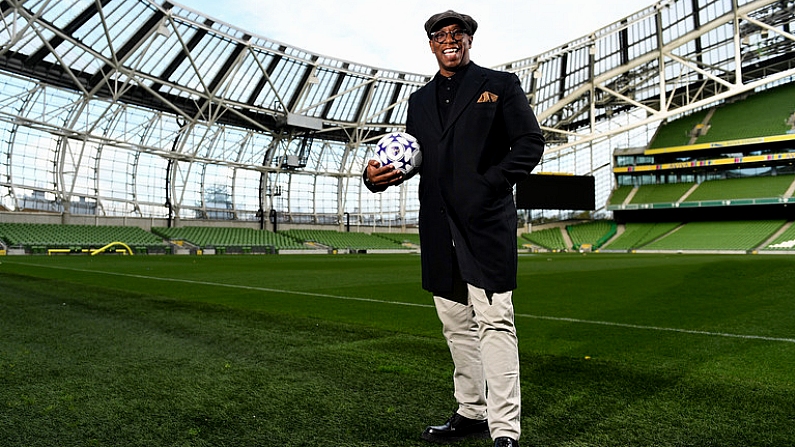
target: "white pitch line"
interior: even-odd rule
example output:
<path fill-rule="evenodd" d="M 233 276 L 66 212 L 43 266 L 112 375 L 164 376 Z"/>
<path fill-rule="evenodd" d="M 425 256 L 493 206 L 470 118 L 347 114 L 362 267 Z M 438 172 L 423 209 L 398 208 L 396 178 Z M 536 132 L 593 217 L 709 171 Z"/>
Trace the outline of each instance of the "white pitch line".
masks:
<path fill-rule="evenodd" d="M 23 265 L 88 273 L 102 274 L 144 279 L 220 287 L 294 295 L 342 300 L 427 308 L 434 308 L 434 305 L 401 302 L 376 299 L 344 296 L 311 292 L 306 292 L 271 288 L 182 279 L 161 277 L 124 273 L 110 272 L 54 266 L 48 266 L 37 264 L 17 263 Z M 516 317 L 532 319 L 555 321 L 636 329 L 699 335 L 740 339 L 795 343 L 795 339 L 752 335 L 737 334 L 672 328 L 593 320 L 587 320 L 562 317 L 542 316 L 527 314 L 516 314 Z"/>
<path fill-rule="evenodd" d="M 638 325 L 634 324 L 588 320 L 560 317 L 540 316 L 525 314 L 518 314 L 515 316 L 527 318 L 568 322 L 576 323 L 619 327 L 637 329 L 670 332 L 732 338 L 772 341 L 780 342 L 795 343 L 795 339 L 763 336 L 736 334 L 695 330 Z"/>
<path fill-rule="evenodd" d="M 353 301 L 370 302 L 384 304 L 389 304 L 419 307 L 433 308 L 433 305 L 382 300 L 369 298 L 351 297 L 319 293 L 288 290 L 263 287 L 241 285 L 194 280 L 151 276 L 126 273 L 111 272 L 55 266 L 49 266 L 37 264 L 21 263 L 14 263 L 20 265 L 56 269 L 88 273 L 102 274 L 134 278 L 172 282 L 230 288 L 265 292 L 286 294 Z"/>

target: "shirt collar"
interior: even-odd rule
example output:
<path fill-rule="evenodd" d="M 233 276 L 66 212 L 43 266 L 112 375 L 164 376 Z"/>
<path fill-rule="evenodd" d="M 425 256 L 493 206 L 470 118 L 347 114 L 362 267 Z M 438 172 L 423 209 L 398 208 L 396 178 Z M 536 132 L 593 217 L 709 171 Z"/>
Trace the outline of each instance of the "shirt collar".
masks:
<path fill-rule="evenodd" d="M 469 69 L 472 64 L 473 63 L 469 62 L 452 76 L 451 77 L 443 76 L 439 70 L 433 79 L 438 83 L 444 81 L 451 81 L 457 84 L 459 83 Z"/>

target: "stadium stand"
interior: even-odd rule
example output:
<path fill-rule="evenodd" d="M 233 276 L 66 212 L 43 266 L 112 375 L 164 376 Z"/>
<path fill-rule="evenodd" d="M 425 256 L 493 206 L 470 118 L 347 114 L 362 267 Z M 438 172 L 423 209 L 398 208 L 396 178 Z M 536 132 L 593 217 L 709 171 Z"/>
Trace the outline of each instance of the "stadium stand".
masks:
<path fill-rule="evenodd" d="M 185 227 L 153 227 L 152 232 L 174 242 L 185 241 L 202 249 L 214 248 L 217 254 L 234 253 L 270 253 L 274 250 L 297 249 L 302 249 L 306 248 L 303 243 L 281 233 L 275 233 L 270 231 L 245 228 L 215 227 L 199 227 L 187 226 Z"/>
<path fill-rule="evenodd" d="M 567 225 L 566 229 L 572 241 L 574 250 L 578 250 L 587 246 L 594 250 L 598 249 L 617 232 L 616 223 L 612 221 L 601 220 L 589 222 L 574 225 Z"/>
<path fill-rule="evenodd" d="M 795 209 L 786 205 L 794 201 L 795 181 L 795 151 L 792 144 L 795 139 L 795 83 L 789 82 L 737 96 L 689 115 L 684 116 L 661 125 L 647 148 L 628 148 L 614 151 L 614 173 L 618 187 L 605 207 L 613 212 L 613 218 L 620 223 L 637 222 L 677 222 L 755 220 L 795 220 Z"/>
<path fill-rule="evenodd" d="M 763 198 L 777 199 L 783 197 L 795 180 L 795 175 L 779 175 L 775 176 L 749 177 L 742 178 L 714 180 L 703 182 L 683 201 L 687 202 L 713 200 L 727 200 Z"/>
<path fill-rule="evenodd" d="M 406 244 L 409 246 L 415 246 L 419 247 L 421 245 L 420 242 L 419 234 L 415 233 L 389 233 L 375 232 L 371 235 L 383 238 L 388 240 L 402 245 Z"/>
<path fill-rule="evenodd" d="M 556 228 L 548 228 L 522 234 L 519 243 L 521 248 L 525 244 L 521 241 L 523 239 L 543 248 L 554 251 L 564 251 L 568 248 L 564 238 L 561 232 L 562 228 L 554 227 Z"/>
<path fill-rule="evenodd" d="M 768 244 L 760 249 L 762 250 L 781 251 L 795 251 L 795 226 L 792 222 L 788 222 L 777 237 Z"/>
<path fill-rule="evenodd" d="M 651 148 L 659 148 L 681 146 L 691 144 L 694 132 L 699 124 L 703 123 L 709 111 L 703 110 L 670 122 L 658 128 L 657 134 L 653 138 L 649 146 Z"/>
<path fill-rule="evenodd" d="M 617 236 L 606 243 L 603 248 L 606 250 L 629 250 L 642 248 L 647 244 L 652 242 L 673 230 L 681 224 L 674 222 L 664 222 L 662 223 L 627 223 L 624 227 L 623 233 Z"/>
<path fill-rule="evenodd" d="M 795 104 L 792 99 L 795 95 L 795 84 L 791 83 L 779 86 L 751 95 L 746 95 L 731 102 L 705 110 L 668 122 L 660 127 L 648 147 L 654 149 L 724 141 L 785 134 L 792 128 L 787 122 L 795 110 Z"/>
<path fill-rule="evenodd" d="M 678 201 L 696 184 L 692 183 L 670 183 L 672 184 L 649 185 L 639 186 L 636 192 L 629 203 L 637 204 L 660 203 L 673 203 Z"/>
<path fill-rule="evenodd" d="M 364 233 L 344 233 L 331 230 L 291 229 L 284 232 L 294 239 L 312 245 L 312 244 L 339 250 L 344 249 L 357 251 L 364 250 L 395 250 L 408 249 L 400 243 L 381 237 Z"/>
<path fill-rule="evenodd" d="M 704 135 L 697 137 L 696 144 L 786 134 L 790 127 L 787 122 L 795 109 L 795 84 L 786 84 L 751 95 L 740 101 L 733 102 L 716 108 L 709 122 L 709 129 Z"/>
<path fill-rule="evenodd" d="M 113 242 L 121 242 L 129 246 L 136 253 L 165 253 L 168 249 L 168 245 L 155 235 L 137 227 L 112 226 L 70 225 L 38 224 L 34 223 L 0 223 L 0 238 L 10 247 L 24 248 L 27 252 L 35 254 L 44 254 L 51 250 L 67 251 L 76 253 L 100 248 Z"/>
<path fill-rule="evenodd" d="M 630 185 L 623 185 L 614 190 L 610 196 L 608 200 L 608 205 L 620 205 L 624 203 L 632 192 L 634 188 Z"/>
<path fill-rule="evenodd" d="M 710 250 L 749 251 L 757 248 L 786 223 L 782 220 L 763 220 L 759 221 L 747 220 L 746 221 L 696 222 L 691 222 L 682 226 L 676 231 L 670 232 L 665 236 L 644 246 L 648 250 Z"/>
<path fill-rule="evenodd" d="M 725 201 L 730 201 L 735 204 L 778 203 L 780 198 L 787 198 L 791 196 L 790 192 L 795 181 L 795 175 L 782 175 L 709 180 L 698 184 L 694 183 L 674 183 L 654 185 L 644 185 L 636 187 L 634 193 L 629 200 L 629 204 L 640 205 L 685 203 L 719 201 L 719 203 L 706 203 L 705 205 L 719 206 L 726 204 Z M 622 191 L 626 197 L 627 187 L 623 186 Z"/>

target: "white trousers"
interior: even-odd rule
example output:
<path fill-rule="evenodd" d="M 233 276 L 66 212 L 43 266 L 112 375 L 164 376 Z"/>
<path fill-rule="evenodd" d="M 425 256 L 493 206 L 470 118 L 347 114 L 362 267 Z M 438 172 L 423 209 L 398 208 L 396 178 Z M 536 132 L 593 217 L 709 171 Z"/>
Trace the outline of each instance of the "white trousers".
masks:
<path fill-rule="evenodd" d="M 454 385 L 459 414 L 470 419 L 488 420 L 491 438 L 506 436 L 518 440 L 520 433 L 520 416 L 521 404 L 518 349 L 511 292 L 494 293 L 490 298 L 483 289 L 468 285 L 468 305 L 462 304 L 436 296 L 434 302 L 454 363 Z"/>

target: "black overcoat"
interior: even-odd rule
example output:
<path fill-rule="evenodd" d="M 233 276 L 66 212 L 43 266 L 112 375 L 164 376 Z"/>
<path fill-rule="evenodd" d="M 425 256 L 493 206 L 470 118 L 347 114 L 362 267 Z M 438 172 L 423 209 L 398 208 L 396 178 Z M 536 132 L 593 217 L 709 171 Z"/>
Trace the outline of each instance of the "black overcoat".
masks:
<path fill-rule="evenodd" d="M 517 214 L 512 194 L 514 185 L 527 177 L 540 160 L 544 149 L 544 139 L 538 123 L 516 75 L 484 68 L 470 62 L 457 93 L 445 126 L 441 122 L 437 105 L 435 81 L 431 81 L 409 97 L 406 131 L 418 139 L 423 156 L 420 174 L 419 196 L 420 206 L 419 225 L 422 267 L 422 287 L 435 295 L 466 302 L 466 282 L 491 292 L 505 292 L 516 288 L 517 256 Z M 385 188 L 365 183 L 372 192 L 380 192 Z"/>
<path fill-rule="evenodd" d="M 527 177 L 540 160 L 544 149 L 544 139 L 537 120 L 516 75 L 484 68 L 471 63 L 460 85 L 444 129 L 439 118 L 435 81 L 430 82 L 409 97 L 406 131 L 417 138 L 424 156 L 420 170 L 419 200 L 420 204 L 419 226 L 421 249 L 423 288 L 437 295 L 456 299 L 453 292 L 460 289 L 460 280 L 492 292 L 501 292 L 516 289 L 517 255 L 517 214 L 512 194 L 514 185 Z"/>

